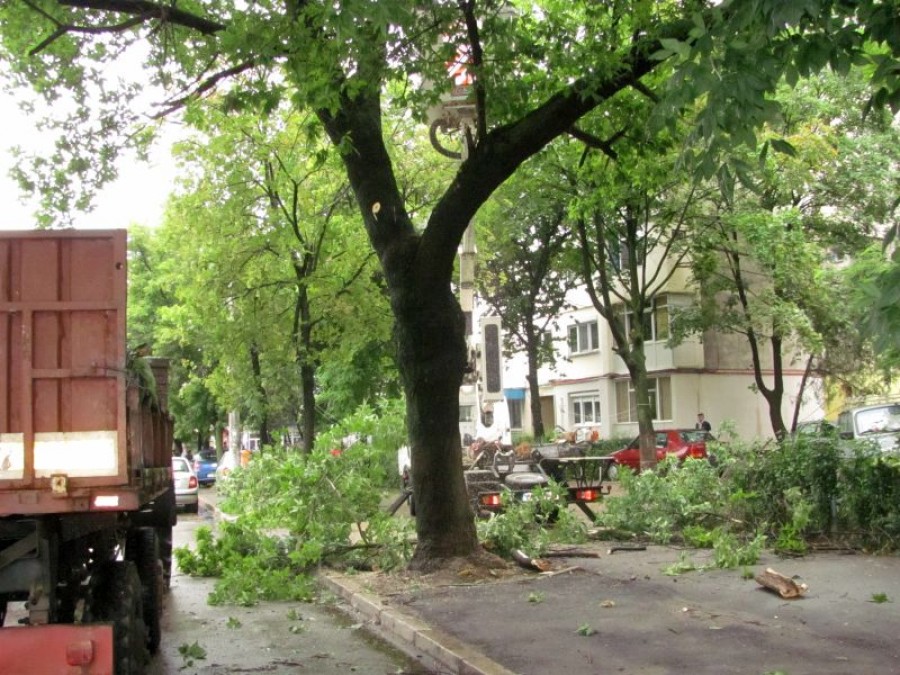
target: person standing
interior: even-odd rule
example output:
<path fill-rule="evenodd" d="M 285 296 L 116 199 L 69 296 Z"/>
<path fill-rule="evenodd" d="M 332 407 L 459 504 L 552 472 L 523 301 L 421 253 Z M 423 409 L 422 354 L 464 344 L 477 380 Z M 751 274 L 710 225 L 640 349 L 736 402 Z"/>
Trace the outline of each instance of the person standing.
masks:
<path fill-rule="evenodd" d="M 702 430 L 707 432 L 711 432 L 711 426 L 710 422 L 705 419 L 704 413 L 700 412 L 697 416 L 697 422 L 695 426 L 696 430 Z"/>

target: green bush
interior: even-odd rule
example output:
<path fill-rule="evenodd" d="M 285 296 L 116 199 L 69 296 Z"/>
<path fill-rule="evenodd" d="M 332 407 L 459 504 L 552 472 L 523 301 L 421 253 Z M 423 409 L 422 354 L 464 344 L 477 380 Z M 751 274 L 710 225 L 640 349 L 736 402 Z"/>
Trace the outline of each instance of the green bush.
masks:
<path fill-rule="evenodd" d="M 597 524 L 619 531 L 635 533 L 656 542 L 682 541 L 690 545 L 730 548 L 723 535 L 736 536 L 743 542 L 759 541 L 760 536 L 770 537 L 776 550 L 786 554 L 806 553 L 810 541 L 820 537 L 840 538 L 845 544 L 880 550 L 896 550 L 900 541 L 900 456 L 885 455 L 866 444 L 849 444 L 838 439 L 800 438 L 777 443 L 772 441 L 746 444 L 733 439 L 713 448 L 718 459 L 716 468 L 704 461 L 687 461 L 681 467 L 666 461 L 655 471 L 621 474 L 622 496 L 608 498 Z"/>
<path fill-rule="evenodd" d="M 412 524 L 408 519 L 391 518 L 381 507 L 384 485 L 396 485 L 396 449 L 404 440 L 397 434 L 396 405 L 392 403 L 382 417 L 369 408 L 360 409 L 352 420 L 322 435 L 312 453 L 306 455 L 296 450 L 271 447 L 253 457 L 248 466 L 235 471 L 220 486 L 220 509 L 237 517 L 237 523 L 222 523 L 217 536 L 205 529 L 198 531 L 196 551 L 177 549 L 176 554 L 180 568 L 189 574 L 222 577 L 210 601 L 245 603 L 267 598 L 300 599 L 310 596 L 312 585 L 309 575 L 321 564 L 344 567 L 390 569 L 406 562 L 412 554 Z M 332 449 L 341 447 L 340 440 L 353 433 L 361 440 L 333 454 Z"/>
<path fill-rule="evenodd" d="M 614 530 L 632 532 L 658 543 L 667 543 L 687 528 L 709 529 L 717 525 L 723 517 L 720 506 L 727 497 L 725 488 L 715 467 L 705 460 L 688 459 L 681 465 L 670 458 L 660 464 L 656 471 L 645 471 L 638 474 L 628 471 L 621 471 L 619 480 L 624 495 L 605 499 L 605 507 L 598 515 L 597 524 Z"/>
<path fill-rule="evenodd" d="M 585 541 L 587 537 L 587 526 L 566 506 L 566 490 L 552 483 L 546 488 L 536 488 L 532 491 L 533 497 L 528 501 L 516 501 L 509 491 L 501 495 L 504 511 L 477 523 L 479 539 L 486 548 L 503 557 L 509 557 L 513 550 L 520 550 L 531 556 L 541 556 L 551 544 L 560 542 L 577 543 Z"/>

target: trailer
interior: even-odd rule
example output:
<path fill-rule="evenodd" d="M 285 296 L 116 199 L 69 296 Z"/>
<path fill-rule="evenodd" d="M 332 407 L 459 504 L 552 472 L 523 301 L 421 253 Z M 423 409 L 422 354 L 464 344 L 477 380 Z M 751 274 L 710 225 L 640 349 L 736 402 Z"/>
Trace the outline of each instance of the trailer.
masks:
<path fill-rule="evenodd" d="M 177 518 L 172 477 L 172 422 L 166 409 L 167 362 L 128 356 L 126 348 L 127 242 L 125 230 L 0 232 L 0 651 L 0 671 L 6 675 L 30 674 L 139 675 L 160 643 L 163 594 L 171 578 L 172 530 Z M 7 606 L 18 601 L 26 603 L 19 625 L 6 625 Z"/>
<path fill-rule="evenodd" d="M 534 488 L 545 488 L 552 482 L 564 489 L 566 505 L 576 505 L 592 522 L 596 516 L 591 506 L 609 494 L 608 471 L 613 458 L 593 454 L 593 446 L 589 443 L 571 443 L 563 441 L 531 447 L 524 445 L 516 448 L 498 443 L 474 443 L 468 450 L 470 463 L 464 466 L 464 476 L 472 510 L 478 517 L 489 517 L 504 510 L 504 494 L 517 501 L 527 501 L 532 498 Z"/>

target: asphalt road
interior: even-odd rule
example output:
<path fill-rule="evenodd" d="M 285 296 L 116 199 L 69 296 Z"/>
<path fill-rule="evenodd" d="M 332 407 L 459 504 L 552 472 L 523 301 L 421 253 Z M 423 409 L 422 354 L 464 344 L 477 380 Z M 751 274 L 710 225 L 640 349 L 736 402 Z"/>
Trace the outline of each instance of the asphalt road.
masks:
<path fill-rule="evenodd" d="M 609 554 L 597 543 L 598 558 L 554 559 L 557 575 L 538 575 L 507 583 L 461 584 L 439 588 L 414 588 L 390 596 L 388 604 L 472 647 L 517 675 L 594 675 L 614 672 L 630 675 L 900 675 L 900 557 L 831 552 L 784 560 L 767 552 L 753 569 L 757 574 L 768 566 L 809 586 L 801 599 L 785 600 L 743 576 L 742 571 L 713 569 L 670 576 L 665 572 L 687 552 L 698 567 L 709 562 L 709 551 L 683 552 L 673 548 L 649 547 L 645 550 Z M 365 577 L 354 580 L 365 586 Z"/>
<path fill-rule="evenodd" d="M 147 675 L 185 674 L 208 675 L 243 673 L 288 674 L 307 673 L 314 675 L 357 673 L 369 675 L 421 674 L 426 672 L 406 656 L 374 638 L 361 626 L 353 624 L 330 604 L 308 604 L 293 602 L 268 602 L 252 607 L 212 607 L 205 602 L 216 580 L 189 577 L 174 569 L 171 588 L 167 596 L 163 622 L 162 646 L 147 670 Z M 193 546 L 196 529 L 203 524 L 212 525 L 212 512 L 201 504 L 201 515 L 180 515 L 175 532 L 175 546 Z M 206 656 L 202 658 L 181 653 L 196 643 Z M 208 502 L 214 494 L 213 490 L 203 490 L 203 498 Z"/>

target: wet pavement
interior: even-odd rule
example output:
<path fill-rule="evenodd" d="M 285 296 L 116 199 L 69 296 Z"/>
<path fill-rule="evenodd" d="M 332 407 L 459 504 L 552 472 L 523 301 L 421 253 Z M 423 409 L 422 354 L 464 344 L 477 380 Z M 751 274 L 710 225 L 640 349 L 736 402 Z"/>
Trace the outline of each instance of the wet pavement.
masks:
<path fill-rule="evenodd" d="M 426 672 L 414 659 L 374 637 L 363 624 L 352 620 L 327 599 L 321 603 L 281 602 L 263 602 L 249 607 L 233 606 L 209 606 L 207 599 L 215 584 L 216 579 L 189 577 L 175 568 L 162 620 L 162 645 L 147 670 L 147 675 L 220 675 L 240 673 L 335 675 L 354 673 L 377 675 L 420 674 Z M 181 515 L 175 531 L 175 546 L 193 546 L 197 527 L 213 524 L 208 497 L 199 516 Z"/>
<path fill-rule="evenodd" d="M 662 571 L 683 559 L 683 551 L 662 547 L 609 554 L 598 544 L 599 558 L 553 559 L 556 572 L 500 582 L 414 588 L 382 598 L 366 592 L 366 575 L 335 578 L 368 623 L 401 637 L 416 656 L 444 658 L 439 672 L 536 675 L 594 675 L 601 673 L 653 674 L 847 675 L 900 673 L 900 558 L 829 552 L 785 560 L 769 554 L 751 569 L 757 573 L 769 567 L 808 584 L 808 592 L 800 599 L 786 600 L 745 577 L 742 570 L 705 570 L 670 576 Z M 708 551 L 691 552 L 694 564 L 708 563 Z"/>

